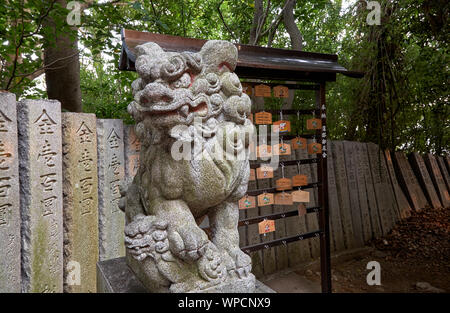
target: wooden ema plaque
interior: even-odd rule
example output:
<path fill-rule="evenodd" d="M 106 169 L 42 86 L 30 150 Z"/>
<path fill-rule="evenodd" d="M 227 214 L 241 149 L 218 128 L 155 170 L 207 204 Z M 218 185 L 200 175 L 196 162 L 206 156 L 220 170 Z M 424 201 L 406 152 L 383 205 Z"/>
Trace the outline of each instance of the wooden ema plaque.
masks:
<path fill-rule="evenodd" d="M 312 119 L 308 119 L 307 122 L 307 129 L 310 130 L 321 129 L 322 125 L 322 123 L 320 119 L 314 118 Z"/>
<path fill-rule="evenodd" d="M 307 214 L 306 207 L 303 203 L 300 203 L 298 206 L 298 216 L 303 216 Z"/>
<path fill-rule="evenodd" d="M 272 124 L 272 114 L 268 112 L 256 112 L 255 115 L 254 123 L 257 124 Z"/>
<path fill-rule="evenodd" d="M 308 176 L 299 174 L 292 177 L 292 185 L 295 187 L 304 186 L 308 184 L 307 181 L 307 177 Z"/>
<path fill-rule="evenodd" d="M 277 180 L 276 181 L 276 189 L 280 191 L 284 190 L 288 190 L 292 189 L 292 180 L 288 178 L 281 178 Z"/>
<path fill-rule="evenodd" d="M 257 179 L 260 179 L 273 178 L 273 168 L 269 166 L 262 166 L 256 169 L 256 175 Z"/>
<path fill-rule="evenodd" d="M 253 92 L 252 93 L 253 89 L 252 86 L 250 84 L 246 83 L 242 83 L 242 88 L 243 92 L 247 94 L 249 96 L 251 96 Z"/>
<path fill-rule="evenodd" d="M 258 195 L 257 200 L 257 202 L 259 207 L 264 206 L 270 205 L 274 204 L 274 194 L 272 193 L 265 193 Z"/>
<path fill-rule="evenodd" d="M 290 144 L 283 143 L 279 143 L 279 144 L 274 145 L 272 151 L 273 155 L 291 155 L 291 148 Z"/>
<path fill-rule="evenodd" d="M 255 96 L 258 97 L 271 97 L 271 90 L 270 86 L 262 84 L 258 85 L 257 84 L 254 88 Z"/>
<path fill-rule="evenodd" d="M 306 149 L 307 147 L 307 142 L 306 138 L 297 137 L 291 140 L 292 148 L 296 150 L 299 149 Z"/>
<path fill-rule="evenodd" d="M 322 145 L 318 143 L 310 143 L 312 144 L 308 144 L 308 154 L 318 154 L 322 153 Z"/>
<path fill-rule="evenodd" d="M 293 191 L 292 194 L 293 202 L 308 202 L 310 201 L 310 197 L 309 192 L 300 190 L 295 190 L 297 191 Z"/>
<path fill-rule="evenodd" d="M 240 199 L 238 203 L 239 209 L 244 209 L 255 208 L 256 206 L 256 200 L 254 196 L 244 196 L 244 197 Z"/>
<path fill-rule="evenodd" d="M 258 224 L 259 234 L 264 234 L 275 231 L 275 224 L 274 220 L 265 220 L 259 223 Z"/>
<path fill-rule="evenodd" d="M 262 158 L 267 158 L 272 156 L 272 147 L 268 145 L 264 144 L 257 147 L 257 157 Z"/>
<path fill-rule="evenodd" d="M 275 200 L 274 200 L 276 205 L 292 205 L 293 203 L 293 198 L 291 194 L 289 193 L 283 192 L 281 193 L 277 193 L 275 196 Z"/>
<path fill-rule="evenodd" d="M 288 87 L 283 86 L 279 85 L 273 88 L 274 97 L 281 98 L 288 98 L 289 96 L 288 90 L 289 91 Z"/>
<path fill-rule="evenodd" d="M 250 169 L 250 172 L 249 181 L 255 181 L 256 178 L 255 169 Z"/>
<path fill-rule="evenodd" d="M 278 132 L 283 133 L 290 132 L 291 128 L 290 121 L 284 120 L 280 120 L 273 123 L 273 127 L 272 128 L 273 132 Z"/>

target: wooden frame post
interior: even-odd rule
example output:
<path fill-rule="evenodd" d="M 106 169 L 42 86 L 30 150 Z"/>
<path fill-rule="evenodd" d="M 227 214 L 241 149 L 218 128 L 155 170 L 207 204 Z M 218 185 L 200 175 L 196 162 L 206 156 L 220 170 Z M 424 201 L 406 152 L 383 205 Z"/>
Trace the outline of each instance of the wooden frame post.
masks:
<path fill-rule="evenodd" d="M 321 229 L 320 242 L 320 253 L 321 275 L 321 285 L 323 293 L 332 293 L 331 278 L 330 242 L 329 216 L 328 195 L 327 164 L 327 160 L 328 154 L 327 143 L 326 111 L 326 100 L 325 98 L 326 86 L 325 82 L 321 82 L 319 91 L 316 91 L 316 106 L 320 113 L 320 118 L 322 122 L 322 129 L 316 131 L 317 142 L 322 144 L 322 153 L 319 157 L 318 170 L 318 176 L 321 183 L 318 188 L 319 207 L 323 208 L 319 211 L 319 228 Z"/>

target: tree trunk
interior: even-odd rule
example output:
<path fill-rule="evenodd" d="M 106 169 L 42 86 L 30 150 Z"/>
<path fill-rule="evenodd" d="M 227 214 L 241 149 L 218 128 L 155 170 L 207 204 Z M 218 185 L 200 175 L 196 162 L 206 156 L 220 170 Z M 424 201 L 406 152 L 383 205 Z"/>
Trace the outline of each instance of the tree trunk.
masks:
<path fill-rule="evenodd" d="M 260 21 L 263 17 L 263 0 L 255 0 L 254 3 L 254 13 L 252 27 L 250 31 L 250 35 L 249 42 L 250 45 L 258 45 L 257 41 L 258 31 L 258 26 L 260 23 Z"/>
<path fill-rule="evenodd" d="M 302 35 L 297 26 L 295 20 L 294 14 L 294 10 L 296 2 L 296 0 L 287 0 L 288 2 L 286 6 L 286 8 L 283 13 L 283 19 L 285 26 L 286 30 L 288 33 L 290 37 L 292 50 L 302 50 L 303 44 L 302 46 L 303 39 Z"/>
<path fill-rule="evenodd" d="M 78 50 L 78 40 L 70 38 L 70 34 L 63 33 L 57 30 L 51 18 L 47 18 L 46 23 L 51 27 L 52 32 L 48 33 L 48 42 L 55 42 L 44 49 L 45 77 L 46 81 L 48 98 L 61 101 L 62 108 L 72 112 L 82 112 L 82 101 L 80 85 L 80 66 Z M 65 8 L 67 4 L 66 0 L 57 0 L 55 1 Z M 72 30 L 76 33 L 76 26 Z"/>
<path fill-rule="evenodd" d="M 283 21 L 286 29 L 290 37 L 291 43 L 291 49 L 301 51 L 302 49 L 302 43 L 303 39 L 301 34 L 296 24 L 294 14 L 294 10 L 296 2 L 295 0 L 286 0 L 287 2 L 286 7 L 283 13 Z M 295 89 L 289 89 L 289 95 L 286 100 L 289 107 L 292 107 L 294 101 L 295 95 Z M 295 83 L 297 82 L 292 82 Z"/>

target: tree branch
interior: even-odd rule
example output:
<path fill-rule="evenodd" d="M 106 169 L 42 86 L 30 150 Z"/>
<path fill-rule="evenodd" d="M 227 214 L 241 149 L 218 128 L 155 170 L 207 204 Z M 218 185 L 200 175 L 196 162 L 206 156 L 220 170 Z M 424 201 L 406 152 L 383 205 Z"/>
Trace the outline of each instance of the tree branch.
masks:
<path fill-rule="evenodd" d="M 98 7 L 102 7 L 114 4 L 121 4 L 126 5 L 128 3 L 120 3 L 123 1 L 121 0 L 114 0 L 109 2 L 99 3 L 98 3 L 94 0 L 89 0 L 91 1 L 87 1 L 82 4 L 81 5 L 81 10 L 83 10 Z"/>
<path fill-rule="evenodd" d="M 34 74 L 39 71 L 48 69 L 52 70 L 61 68 L 62 67 L 52 68 L 51 67 L 51 66 L 60 61 L 66 60 L 76 56 L 79 55 L 79 51 L 76 51 L 78 52 L 72 54 L 55 60 L 46 65 L 35 70 L 33 72 L 21 74 L 17 74 L 16 77 L 26 77 Z"/>
<path fill-rule="evenodd" d="M 295 50 L 302 50 L 303 44 L 303 38 L 301 33 L 297 26 L 296 21 L 295 23 L 294 11 L 296 0 L 287 0 L 287 4 L 285 12 L 284 10 L 283 18 L 286 29 L 290 37 L 292 49 Z"/>
<path fill-rule="evenodd" d="M 217 7 L 218 12 L 221 20 L 227 30 L 233 38 L 233 39 L 237 40 L 237 38 L 233 32 L 229 27 L 225 21 L 220 8 L 224 1 L 225 0 L 221 0 Z"/>
<path fill-rule="evenodd" d="M 262 16 L 259 17 L 258 22 L 256 29 L 256 33 L 255 35 L 254 42 L 252 42 L 249 44 L 256 45 L 261 37 L 261 32 L 262 28 L 266 21 L 268 15 L 271 2 L 272 1 L 268 0 L 267 3 L 266 9 Z"/>
<path fill-rule="evenodd" d="M 42 23 L 44 19 L 48 16 L 54 5 L 56 1 L 57 0 L 53 0 L 48 8 L 44 13 L 44 14 L 39 17 L 37 29 L 33 32 L 29 34 L 24 34 L 24 18 L 23 13 L 24 9 L 23 6 L 23 2 L 21 3 L 22 5 L 21 19 L 22 27 L 21 35 L 18 43 L 15 47 L 15 55 L 13 63 L 13 67 L 11 75 L 5 88 L 6 90 L 10 90 L 9 89 L 13 80 L 16 76 L 15 72 L 16 73 L 19 56 L 19 52 L 25 38 L 32 36 L 38 33 L 42 26 Z"/>
<path fill-rule="evenodd" d="M 263 0 L 255 0 L 254 3 L 254 13 L 252 25 L 250 32 L 249 44 L 255 44 L 257 36 L 258 26 L 260 22 L 261 17 L 263 14 Z"/>
<path fill-rule="evenodd" d="M 267 46 L 270 47 L 272 46 L 272 43 L 277 30 L 279 25 L 281 21 L 281 17 L 280 17 L 277 22 L 274 26 L 269 29 L 271 29 L 268 36 L 268 41 Z"/>
<path fill-rule="evenodd" d="M 275 18 L 271 24 L 261 35 L 262 38 L 274 28 L 277 29 L 281 21 L 285 10 L 289 1 L 290 0 L 287 0 L 284 5 L 282 9 L 279 13 L 277 17 Z"/>

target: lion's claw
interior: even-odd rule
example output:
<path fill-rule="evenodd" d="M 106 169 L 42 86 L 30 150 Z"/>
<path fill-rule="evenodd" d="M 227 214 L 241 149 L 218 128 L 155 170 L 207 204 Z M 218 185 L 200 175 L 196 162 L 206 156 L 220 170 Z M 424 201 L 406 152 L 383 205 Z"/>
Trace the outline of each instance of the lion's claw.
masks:
<path fill-rule="evenodd" d="M 233 275 L 233 274 L 239 278 L 243 278 L 248 276 L 248 275 L 251 271 L 251 257 L 246 254 L 239 249 L 235 249 L 228 253 L 233 258 L 235 266 L 235 267 L 229 270 L 229 273 Z"/>
<path fill-rule="evenodd" d="M 169 237 L 171 252 L 177 255 L 185 261 L 192 262 L 198 260 L 205 252 L 206 246 L 209 241 L 206 234 L 197 225 L 190 227 L 188 226 L 178 227 L 175 229 L 169 231 Z"/>

